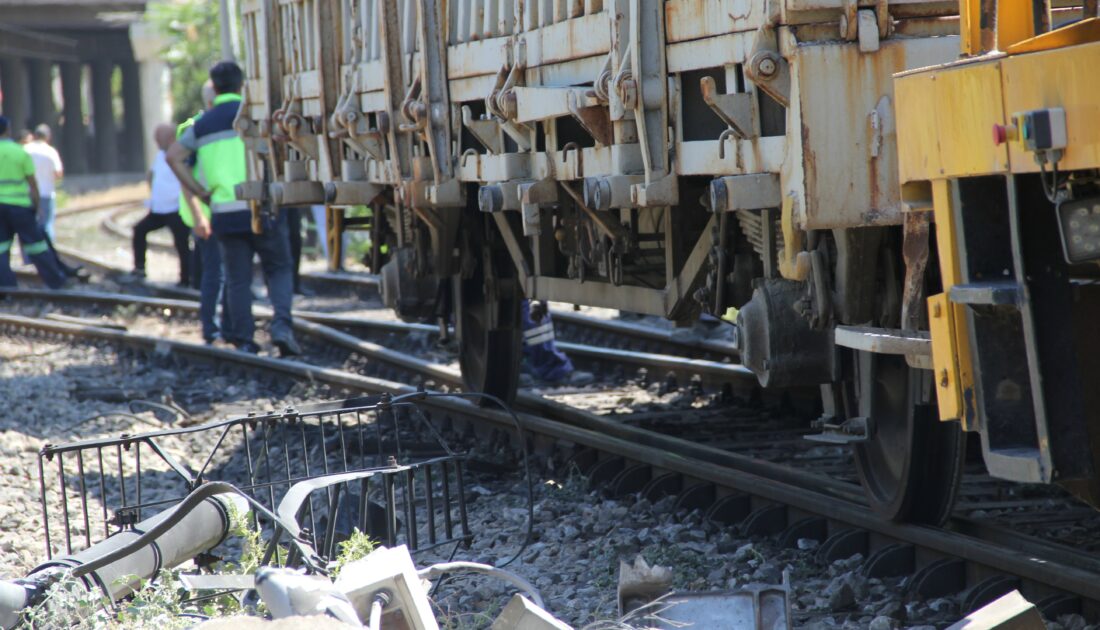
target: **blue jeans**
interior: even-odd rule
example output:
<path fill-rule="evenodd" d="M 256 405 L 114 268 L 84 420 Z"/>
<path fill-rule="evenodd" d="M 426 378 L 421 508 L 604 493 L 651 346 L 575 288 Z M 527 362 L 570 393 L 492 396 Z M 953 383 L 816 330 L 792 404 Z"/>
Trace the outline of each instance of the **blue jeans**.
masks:
<path fill-rule="evenodd" d="M 10 252 L 15 236 L 19 236 L 21 247 L 35 266 L 41 279 L 51 288 L 59 288 L 64 284 L 65 275 L 58 266 L 44 233 L 37 223 L 34 210 L 29 207 L 0 204 L 0 286 L 17 287 L 16 277 L 11 268 L 10 259 Z"/>
<path fill-rule="evenodd" d="M 40 197 L 38 211 L 38 223 L 49 237 L 51 242 L 56 241 L 56 238 L 54 226 L 56 214 L 56 198 L 54 195 Z"/>
<path fill-rule="evenodd" d="M 292 337 L 292 267 L 286 213 L 280 212 L 275 220 L 266 223 L 263 234 L 258 235 L 251 232 L 216 234 L 225 268 L 227 299 L 229 307 L 229 328 L 223 333 L 226 340 L 238 345 L 253 341 L 255 323 L 252 314 L 252 263 L 254 255 L 258 254 L 274 315 L 270 332 L 275 339 Z"/>
<path fill-rule="evenodd" d="M 213 341 L 218 335 L 223 335 L 228 326 L 229 311 L 224 290 L 225 282 L 225 275 L 222 263 L 220 248 L 216 239 L 212 237 L 204 240 L 196 238 L 196 250 L 201 259 L 200 304 L 199 313 L 204 341 Z M 217 303 L 222 302 L 222 311 L 220 325 L 216 318 Z"/>

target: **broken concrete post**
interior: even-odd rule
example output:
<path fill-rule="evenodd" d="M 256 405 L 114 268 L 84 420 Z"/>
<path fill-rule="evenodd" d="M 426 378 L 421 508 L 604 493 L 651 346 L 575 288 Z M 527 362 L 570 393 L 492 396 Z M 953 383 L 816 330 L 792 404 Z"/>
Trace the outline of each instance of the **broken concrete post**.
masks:
<path fill-rule="evenodd" d="M 557 619 L 552 615 L 517 592 L 512 598 L 492 624 L 490 630 L 572 630 L 571 626 Z"/>
<path fill-rule="evenodd" d="M 380 628 L 407 628 L 411 630 L 439 630 L 425 590 L 407 548 L 402 546 L 391 549 L 384 547 L 374 551 L 362 559 L 349 563 L 342 568 L 334 584 L 337 589 L 346 595 L 361 621 L 370 619 L 372 608 L 381 608 Z"/>
<path fill-rule="evenodd" d="M 948 630 L 1023 630 L 1042 630 L 1046 628 L 1039 610 L 1022 596 L 1019 592 L 1014 590 L 974 612 L 949 627 Z"/>

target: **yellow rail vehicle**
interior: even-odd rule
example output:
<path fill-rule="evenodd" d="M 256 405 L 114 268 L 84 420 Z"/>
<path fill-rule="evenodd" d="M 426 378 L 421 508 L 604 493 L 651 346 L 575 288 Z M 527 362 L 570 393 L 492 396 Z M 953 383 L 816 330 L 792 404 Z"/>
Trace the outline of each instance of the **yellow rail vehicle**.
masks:
<path fill-rule="evenodd" d="M 965 431 L 979 434 L 985 463 L 992 476 L 1023 482 L 1060 483 L 1095 506 L 1100 500 L 1097 484 L 1100 444 L 1100 339 L 1095 330 L 1100 317 L 1100 85 L 1094 78 L 1100 65 L 1100 27 L 1095 5 L 1062 10 L 1036 3 L 971 3 L 962 1 L 962 52 L 973 55 L 955 62 L 900 74 L 895 80 L 900 179 L 907 210 L 907 227 L 933 222 L 940 288 L 927 298 L 934 380 L 940 420 L 959 423 Z M 906 242 L 919 237 L 916 229 L 906 229 Z M 1050 31 L 1049 24 L 1070 23 Z"/>

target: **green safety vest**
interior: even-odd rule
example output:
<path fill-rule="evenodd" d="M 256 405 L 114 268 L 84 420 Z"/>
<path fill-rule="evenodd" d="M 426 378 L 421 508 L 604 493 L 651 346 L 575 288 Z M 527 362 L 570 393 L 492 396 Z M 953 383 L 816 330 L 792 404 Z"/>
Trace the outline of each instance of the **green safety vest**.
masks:
<path fill-rule="evenodd" d="M 33 207 L 30 195 L 30 187 L 27 181 L 28 176 L 33 177 L 35 173 L 34 162 L 23 146 L 10 139 L 2 139 L 0 143 L 0 204 L 24 207 Z"/>
<path fill-rule="evenodd" d="M 10 139 L 2 139 L 0 143 L 0 204 L 20 207 L 30 209 L 34 204 L 30 195 L 30 186 L 26 178 L 35 176 L 34 162 L 23 146 Z M 31 242 L 21 241 L 24 254 L 34 255 L 46 252 L 49 248 L 48 242 L 44 239 Z M 9 252 L 13 244 L 14 238 L 0 242 L 0 253 Z"/>
<path fill-rule="evenodd" d="M 184 224 L 190 228 L 194 228 L 194 221 L 190 211 L 185 196 L 181 190 L 179 201 L 179 213 Z M 185 121 L 178 126 L 176 132 L 177 139 L 202 116 L 201 110 L 194 116 Z M 210 215 L 210 208 L 200 200 L 197 200 L 199 207 L 209 221 Z M 197 164 L 193 169 L 193 174 L 196 179 L 201 178 Z"/>
<path fill-rule="evenodd" d="M 246 148 L 243 141 L 232 127 L 230 114 L 235 115 L 236 109 L 229 113 L 219 106 L 229 103 L 240 103 L 241 95 L 231 93 L 218 95 L 214 101 L 214 106 L 196 126 L 198 168 L 202 177 L 202 182 L 211 193 L 211 210 L 213 214 L 219 214 L 249 210 L 249 204 L 236 198 L 236 186 L 247 180 L 247 169 Z"/>

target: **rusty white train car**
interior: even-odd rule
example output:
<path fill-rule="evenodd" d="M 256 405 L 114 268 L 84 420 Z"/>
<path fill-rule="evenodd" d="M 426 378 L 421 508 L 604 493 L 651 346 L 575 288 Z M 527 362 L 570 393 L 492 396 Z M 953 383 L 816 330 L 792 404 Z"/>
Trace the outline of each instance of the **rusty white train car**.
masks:
<path fill-rule="evenodd" d="M 248 141 L 253 178 L 239 193 L 266 206 L 326 204 L 334 250 L 342 230 L 369 222 L 377 242 L 391 246 L 381 273 L 384 298 L 406 318 L 453 318 L 460 341 L 461 364 L 468 387 L 507 398 L 516 390 L 521 340 L 517 313 L 524 297 L 614 308 L 684 321 L 737 308 L 737 349 L 764 387 L 819 386 L 822 393 L 821 439 L 852 443 L 870 502 L 889 517 L 933 521 L 945 516 L 961 464 L 962 434 L 925 417 L 934 405 L 923 302 L 928 289 L 929 226 L 926 213 L 903 213 L 895 147 L 893 73 L 952 60 L 958 53 L 957 3 L 933 0 L 245 0 L 240 4 L 247 47 L 247 94 L 237 128 Z M 369 205 L 373 219 L 347 218 L 347 207 Z"/>

